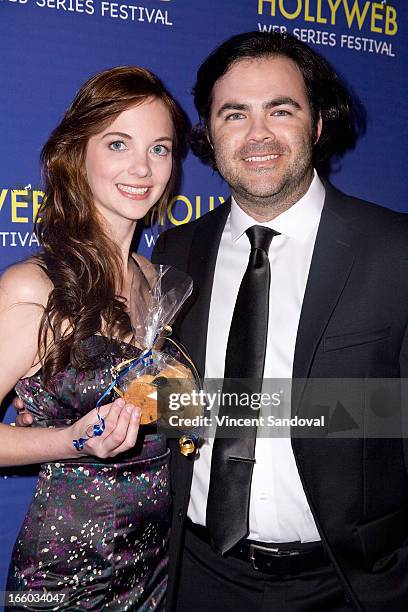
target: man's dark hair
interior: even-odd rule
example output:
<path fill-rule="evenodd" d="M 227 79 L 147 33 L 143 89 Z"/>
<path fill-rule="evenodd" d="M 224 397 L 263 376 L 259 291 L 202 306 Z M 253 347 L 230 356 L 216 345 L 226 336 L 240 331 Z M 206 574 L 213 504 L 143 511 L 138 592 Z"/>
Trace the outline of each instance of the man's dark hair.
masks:
<path fill-rule="evenodd" d="M 322 133 L 314 148 L 314 156 L 313 160 L 315 167 L 324 172 L 328 172 L 330 157 L 339 156 L 355 146 L 358 134 L 364 132 L 364 122 L 363 113 L 337 74 L 327 61 L 310 47 L 292 35 L 285 33 L 250 32 L 237 35 L 225 41 L 209 55 L 199 68 L 196 83 L 193 90 L 194 102 L 201 121 L 193 129 L 191 137 L 192 150 L 202 161 L 216 168 L 213 151 L 208 141 L 209 127 L 213 88 L 217 80 L 226 73 L 235 62 L 248 58 L 267 58 L 273 56 L 284 56 L 294 61 L 302 73 L 311 109 L 313 130 L 315 134 L 319 116 L 322 116 Z"/>

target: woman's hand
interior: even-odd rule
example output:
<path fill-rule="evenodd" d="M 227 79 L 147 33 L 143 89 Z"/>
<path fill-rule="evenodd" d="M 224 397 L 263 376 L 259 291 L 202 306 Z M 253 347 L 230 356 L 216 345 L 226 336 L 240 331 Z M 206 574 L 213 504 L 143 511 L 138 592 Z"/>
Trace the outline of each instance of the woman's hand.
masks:
<path fill-rule="evenodd" d="M 100 436 L 94 436 L 86 441 L 82 450 L 78 451 L 73 450 L 73 456 L 80 456 L 89 455 L 98 457 L 103 459 L 116 456 L 121 453 L 128 451 L 135 445 L 139 429 L 141 410 L 137 407 L 121 398 L 119 398 L 112 403 L 102 406 L 99 411 L 100 415 L 105 420 L 105 428 L 103 432 Z M 98 424 L 98 420 L 96 410 L 92 410 L 66 430 L 67 435 L 72 449 L 73 447 L 72 440 L 81 438 L 86 438 L 86 431 L 92 430 L 92 426 Z"/>
<path fill-rule="evenodd" d="M 17 426 L 28 426 L 32 425 L 33 421 L 33 417 L 30 413 L 25 410 L 23 402 L 17 395 L 13 400 L 12 403 L 13 408 L 15 409 L 17 413 L 15 421 Z"/>

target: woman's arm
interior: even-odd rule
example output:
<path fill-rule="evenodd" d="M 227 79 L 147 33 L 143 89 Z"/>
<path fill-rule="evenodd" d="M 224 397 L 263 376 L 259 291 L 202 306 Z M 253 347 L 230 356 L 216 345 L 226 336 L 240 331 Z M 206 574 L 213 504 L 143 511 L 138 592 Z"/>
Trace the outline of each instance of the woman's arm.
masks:
<path fill-rule="evenodd" d="M 67 459 L 75 457 L 90 455 L 102 458 L 113 457 L 132 448 L 136 442 L 140 420 L 140 408 L 119 399 L 102 407 L 100 413 L 105 420 L 105 429 L 102 435 L 91 439 L 86 442 L 82 451 L 78 452 L 73 445 L 73 440 L 85 437 L 85 433 L 89 426 L 99 423 L 94 409 L 71 426 L 61 429 L 23 428 L 0 424 L 0 467 L 20 465 Z"/>
<path fill-rule="evenodd" d="M 83 455 L 94 455 L 105 458 L 130 449 L 136 442 L 141 410 L 119 399 L 112 404 L 104 406 L 101 410 L 101 416 L 106 417 L 105 430 L 101 436 L 93 438 L 85 443 L 83 451 L 79 452 L 74 449 L 72 440 L 84 437 L 87 427 L 98 422 L 95 409 L 71 426 L 63 429 L 17 428 L 0 423 L 0 466 L 20 465 L 76 457 Z M 34 374 L 39 369 L 38 358 L 38 331 L 40 320 L 52 286 L 44 272 L 35 263 L 27 262 L 10 267 L 0 280 L 0 402 L 20 378 Z"/>

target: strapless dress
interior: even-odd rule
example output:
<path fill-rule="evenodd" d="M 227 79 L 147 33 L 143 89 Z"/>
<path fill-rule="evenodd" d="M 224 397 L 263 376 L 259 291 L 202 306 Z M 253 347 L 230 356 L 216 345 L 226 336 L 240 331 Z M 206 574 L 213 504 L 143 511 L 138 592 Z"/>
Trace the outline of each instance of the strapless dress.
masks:
<path fill-rule="evenodd" d="M 166 587 L 170 517 L 169 456 L 165 438 L 150 427 L 140 427 L 137 443 L 132 451 L 107 460 L 90 457 L 44 463 L 41 468 L 35 493 L 13 549 L 6 590 L 26 593 L 65 594 L 65 602 L 31 606 L 27 597 L 24 607 L 11 606 L 9 610 L 105 610 L 123 612 L 129 610 L 151 611 L 164 609 Z M 99 336 L 93 336 L 85 340 L 86 348 L 93 361 L 93 367 L 84 371 L 77 370 L 70 364 L 53 379 L 52 391 L 45 389 L 41 371 L 18 382 L 16 389 L 26 408 L 34 417 L 34 425 L 40 427 L 57 427 L 70 424 L 91 410 L 111 380 L 111 368 L 123 360 L 138 355 L 137 349 L 129 344 Z"/>

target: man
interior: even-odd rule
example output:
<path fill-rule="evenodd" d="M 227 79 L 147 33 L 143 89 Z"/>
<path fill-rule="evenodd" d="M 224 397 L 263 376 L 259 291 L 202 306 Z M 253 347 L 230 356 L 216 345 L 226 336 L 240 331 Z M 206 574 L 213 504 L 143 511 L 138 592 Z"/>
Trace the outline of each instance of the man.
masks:
<path fill-rule="evenodd" d="M 199 69 L 194 98 L 201 121 L 193 134 L 195 153 L 218 170 L 231 187 L 232 199 L 195 222 L 170 230 L 159 238 L 152 260 L 175 265 L 192 276 L 196 290 L 175 329 L 203 375 L 209 378 L 238 378 L 242 362 L 258 365 L 248 376 L 284 379 L 405 377 L 408 364 L 407 324 L 408 320 L 408 218 L 341 194 L 313 171 L 352 144 L 350 101 L 336 74 L 318 54 L 291 36 L 274 33 L 248 33 L 231 38 L 214 51 Z M 402 439 L 295 438 L 254 439 L 252 431 L 243 446 L 225 445 L 222 439 L 207 440 L 195 455 L 181 455 L 178 440 L 172 440 L 173 521 L 169 569 L 168 610 L 256 612 L 312 612 L 357 610 L 402 612 L 408 605 L 408 552 L 407 548 L 408 490 Z M 292 397 L 292 414 L 303 416 L 307 408 L 296 385 Z"/>
<path fill-rule="evenodd" d="M 231 200 L 198 220 L 165 233 L 158 239 L 152 260 L 173 265 L 190 273 L 195 285 L 194 296 L 175 326 L 177 335 L 189 350 L 200 372 L 210 378 L 239 377 L 242 360 L 261 364 L 248 375 L 269 378 L 389 378 L 406 376 L 408 363 L 408 221 L 407 217 L 347 196 L 321 180 L 313 168 L 346 149 L 353 139 L 350 101 L 336 74 L 318 54 L 290 35 L 250 33 L 231 38 L 214 51 L 199 69 L 194 100 L 201 120 L 193 135 L 193 149 L 203 160 L 211 163 L 231 186 Z M 168 609 L 294 612 L 333 610 L 403 611 L 408 607 L 408 550 L 404 543 L 408 534 L 408 489 L 402 439 L 292 438 L 255 440 L 241 453 L 239 443 L 232 455 L 221 440 L 207 440 L 195 455 L 180 454 L 177 440 L 172 443 L 174 514 L 171 549 Z M 292 414 L 302 415 L 305 408 L 301 392 L 292 394 Z M 261 302 L 271 282 L 266 316 Z M 255 308 L 259 323 L 244 324 Z M 255 267 L 264 279 L 260 285 L 253 274 Z"/>

